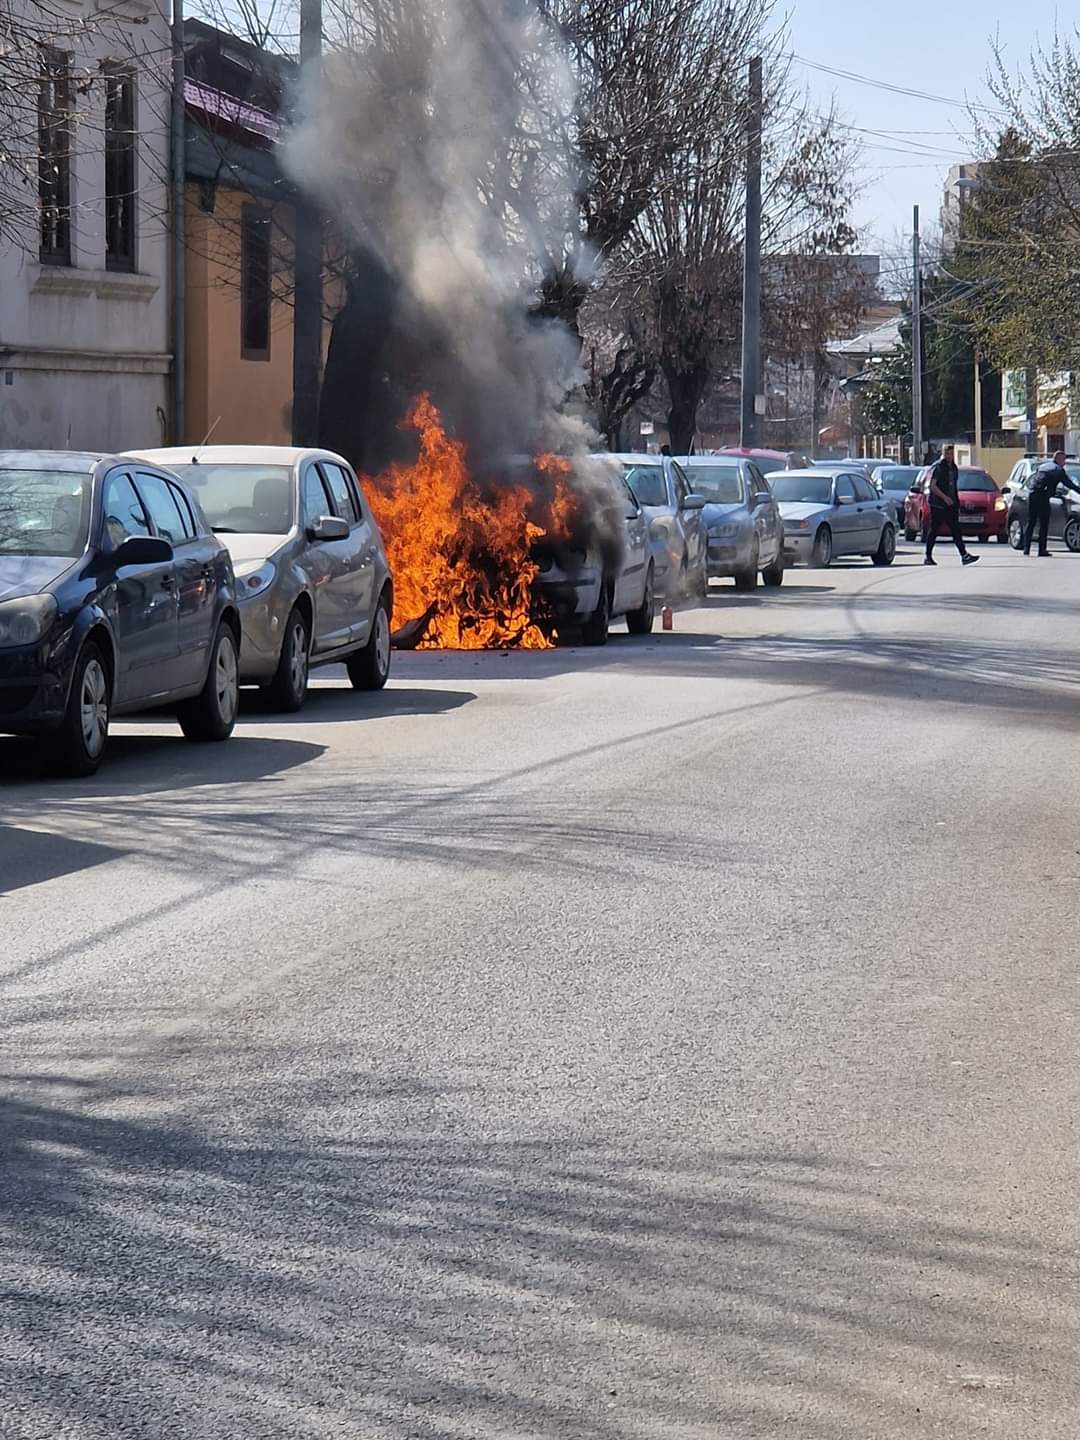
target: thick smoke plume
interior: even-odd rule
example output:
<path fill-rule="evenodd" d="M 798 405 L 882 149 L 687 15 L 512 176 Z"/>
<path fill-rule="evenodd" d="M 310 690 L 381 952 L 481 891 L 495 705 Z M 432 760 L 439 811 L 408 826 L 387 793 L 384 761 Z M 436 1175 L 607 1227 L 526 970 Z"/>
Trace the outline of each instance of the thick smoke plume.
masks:
<path fill-rule="evenodd" d="M 590 537 L 613 566 L 622 547 L 623 521 L 606 466 L 588 457 L 596 437 L 566 401 L 578 379 L 579 343 L 562 325 L 532 313 L 542 257 L 562 254 L 565 235 L 578 227 L 569 134 L 575 95 L 570 71 L 556 37 L 531 4 L 516 0 L 370 0 L 345 0 L 339 45 L 327 60 L 322 76 L 306 76 L 299 122 L 288 145 L 286 163 L 297 183 L 316 197 L 388 290 L 394 325 L 423 352 L 423 378 L 452 433 L 464 441 L 476 472 L 490 478 L 511 458 L 554 451 L 573 461 L 573 483 Z"/>

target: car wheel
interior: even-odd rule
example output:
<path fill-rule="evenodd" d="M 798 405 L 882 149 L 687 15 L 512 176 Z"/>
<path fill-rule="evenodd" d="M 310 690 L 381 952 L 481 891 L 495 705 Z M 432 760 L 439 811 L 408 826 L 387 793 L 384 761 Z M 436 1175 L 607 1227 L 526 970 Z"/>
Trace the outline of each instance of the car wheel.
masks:
<path fill-rule="evenodd" d="M 829 526 L 823 524 L 817 532 L 814 539 L 811 560 L 812 565 L 816 568 L 829 568 L 833 558 L 833 538 Z"/>
<path fill-rule="evenodd" d="M 1080 517 L 1073 517 L 1067 523 L 1063 532 L 1063 539 L 1070 552 L 1080 552 Z"/>
<path fill-rule="evenodd" d="M 375 691 L 383 689 L 389 677 L 391 662 L 391 631 L 389 602 L 385 590 L 379 600 L 368 641 L 363 648 L 348 658 L 346 662 L 347 673 L 354 689 L 366 691 Z"/>
<path fill-rule="evenodd" d="M 603 583 L 601 587 L 600 598 L 596 609 L 582 627 L 582 640 L 585 645 L 594 646 L 602 646 L 607 644 L 610 624 L 610 596 L 607 584 Z"/>
<path fill-rule="evenodd" d="M 756 538 L 753 543 L 750 561 L 747 569 L 736 571 L 734 578 L 736 590 L 745 592 L 754 590 L 757 586 L 759 569 L 759 547 Z"/>
<path fill-rule="evenodd" d="M 891 566 L 895 558 L 896 552 L 896 533 L 894 527 L 890 524 L 886 524 L 883 528 L 878 548 L 872 555 L 872 562 L 875 566 L 884 567 Z"/>
<path fill-rule="evenodd" d="M 288 618 L 277 670 L 266 690 L 267 697 L 275 709 L 288 713 L 295 713 L 303 707 L 308 683 L 310 659 L 310 636 L 308 623 L 302 610 L 298 606 L 293 608 Z"/>
<path fill-rule="evenodd" d="M 1002 531 L 997 534 L 996 540 L 1000 544 L 1005 544 L 1009 543 L 1009 536 L 1006 531 Z"/>
<path fill-rule="evenodd" d="M 87 777 L 95 773 L 103 759 L 107 748 L 111 701 L 111 689 L 106 661 L 100 647 L 92 641 L 86 644 L 77 659 L 63 721 L 59 730 L 49 741 L 50 760 L 56 772 L 73 778 Z"/>
<path fill-rule="evenodd" d="M 228 739 L 235 726 L 239 705 L 239 669 L 236 637 L 228 624 L 221 622 L 212 649 L 206 681 L 200 694 L 179 707 L 178 718 L 181 729 L 186 738 L 195 742 L 219 742 Z"/>
<path fill-rule="evenodd" d="M 1023 549 L 1024 535 L 1024 527 L 1021 521 L 1016 516 L 1009 520 L 1008 535 L 1008 542 L 1013 549 L 1019 551 Z"/>
<path fill-rule="evenodd" d="M 765 586 L 771 588 L 782 586 L 785 570 L 785 559 L 782 547 L 778 552 L 774 562 L 762 571 L 762 579 Z"/>
<path fill-rule="evenodd" d="M 654 572 L 651 564 L 647 572 L 645 590 L 640 609 L 627 613 L 626 620 L 628 629 L 631 634 L 640 635 L 649 634 L 653 630 L 655 615 L 654 584 Z"/>

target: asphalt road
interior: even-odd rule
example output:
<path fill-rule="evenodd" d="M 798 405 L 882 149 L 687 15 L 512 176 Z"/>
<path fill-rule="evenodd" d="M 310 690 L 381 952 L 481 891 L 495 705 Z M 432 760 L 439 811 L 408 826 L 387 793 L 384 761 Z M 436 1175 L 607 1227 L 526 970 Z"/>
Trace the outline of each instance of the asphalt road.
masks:
<path fill-rule="evenodd" d="M 995 546 L 967 573 L 945 547 L 933 572 L 906 553 L 889 572 L 860 564 L 792 574 L 781 593 L 720 590 L 667 634 L 549 655 L 401 655 L 384 696 L 358 697 L 330 676 L 294 720 L 247 710 L 229 745 L 199 750 L 162 724 L 120 724 L 113 762 L 93 783 L 43 781 L 26 746 L 0 740 L 0 1434 L 13 1437 L 398 1440 L 784 1440 L 1074 1439 L 1080 1431 L 1080 1220 L 1078 1214 L 1080 811 L 1080 556 L 1036 562 Z"/>

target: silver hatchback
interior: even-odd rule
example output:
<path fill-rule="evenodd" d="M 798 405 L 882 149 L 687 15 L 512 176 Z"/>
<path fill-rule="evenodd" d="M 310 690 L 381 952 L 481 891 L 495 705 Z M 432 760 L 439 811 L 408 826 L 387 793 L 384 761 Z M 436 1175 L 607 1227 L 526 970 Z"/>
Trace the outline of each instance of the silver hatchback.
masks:
<path fill-rule="evenodd" d="M 138 455 L 178 474 L 196 495 L 210 523 L 232 555 L 242 627 L 240 683 L 263 687 L 275 707 L 292 712 L 303 706 L 310 667 L 344 662 L 354 688 L 371 690 L 384 687 L 390 670 L 393 591 L 381 536 L 354 472 L 342 457 L 327 451 L 286 447 L 224 445 L 142 451 Z"/>

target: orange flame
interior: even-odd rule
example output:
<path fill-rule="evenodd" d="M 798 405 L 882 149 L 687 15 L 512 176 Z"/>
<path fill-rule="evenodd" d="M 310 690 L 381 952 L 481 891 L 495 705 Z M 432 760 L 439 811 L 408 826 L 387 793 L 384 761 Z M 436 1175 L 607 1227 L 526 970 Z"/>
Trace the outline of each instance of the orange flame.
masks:
<path fill-rule="evenodd" d="M 371 507 L 382 533 L 394 586 L 394 615 L 406 624 L 429 616 L 419 648 L 477 649 L 512 647 L 543 650 L 553 645 L 550 628 L 538 623 L 533 585 L 540 569 L 532 556 L 533 545 L 544 535 L 566 535 L 574 518 L 575 500 L 567 482 L 570 466 L 558 456 L 542 456 L 535 462 L 537 474 L 551 481 L 551 495 L 539 495 L 526 486 L 508 485 L 485 497 L 470 472 L 463 443 L 449 438 L 428 395 L 418 397 L 404 423 L 420 435 L 419 459 L 412 465 L 394 465 L 365 483 Z"/>

